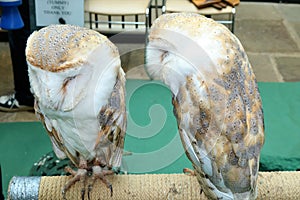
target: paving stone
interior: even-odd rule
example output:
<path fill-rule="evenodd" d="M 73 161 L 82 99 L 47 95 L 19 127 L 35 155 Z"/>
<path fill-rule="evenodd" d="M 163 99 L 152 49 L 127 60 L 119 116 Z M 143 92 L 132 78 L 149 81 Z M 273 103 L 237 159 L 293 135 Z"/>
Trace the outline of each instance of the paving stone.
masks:
<path fill-rule="evenodd" d="M 126 53 L 121 56 L 122 67 L 124 70 L 126 72 L 133 68 L 143 65 L 142 66 L 144 65 L 144 49 L 138 49 Z"/>
<path fill-rule="evenodd" d="M 297 34 L 298 38 L 300 38 L 300 22 L 289 22 L 289 23 L 293 29 L 294 29 L 296 34 Z M 300 13 L 300 10 L 299 11 Z M 300 14 L 299 15 L 300 17 Z"/>
<path fill-rule="evenodd" d="M 281 20 L 282 18 L 277 8 L 277 4 L 271 3 L 258 3 L 260 4 L 249 2 L 241 2 L 236 8 L 236 20 L 254 19 L 257 20 Z"/>
<path fill-rule="evenodd" d="M 144 50 L 145 44 L 139 44 L 121 43 L 116 43 L 117 48 L 118 47 L 121 58 L 122 67 L 125 72 L 129 71 L 130 69 L 144 64 L 144 54 L 145 48 Z"/>
<path fill-rule="evenodd" d="M 296 22 L 300 22 L 300 4 L 280 4 L 280 6 L 278 6 L 278 8 L 281 12 L 283 14 L 283 18 L 287 20 L 288 21 Z"/>
<path fill-rule="evenodd" d="M 276 73 L 271 61 L 270 57 L 265 55 L 261 55 L 248 53 L 248 57 L 249 59 L 255 74 L 258 82 L 276 82 L 280 81 Z"/>
<path fill-rule="evenodd" d="M 300 57 L 276 57 L 275 60 L 277 64 L 277 67 L 280 73 L 282 74 L 284 81 L 300 81 Z"/>
<path fill-rule="evenodd" d="M 13 82 L 13 76 L 11 60 L 9 46 L 7 42 L 0 42 L 0 86 L 0 95 L 6 94 L 12 92 L 14 87 Z"/>
<path fill-rule="evenodd" d="M 35 121 L 39 121 L 34 112 L 31 112 L 23 111 L 21 112 L 0 112 L 0 121 L 3 122 L 22 122 Z"/>
<path fill-rule="evenodd" d="M 295 42 L 291 37 L 287 30 L 282 21 L 260 20 L 241 20 L 236 23 L 235 33 L 242 43 L 245 49 L 250 52 L 292 52 L 299 51 L 297 46 Z"/>
<path fill-rule="evenodd" d="M 128 71 L 126 73 L 126 78 L 129 79 L 137 79 L 150 80 L 150 79 L 146 71 L 145 70 L 144 66 L 139 66 L 132 68 Z"/>

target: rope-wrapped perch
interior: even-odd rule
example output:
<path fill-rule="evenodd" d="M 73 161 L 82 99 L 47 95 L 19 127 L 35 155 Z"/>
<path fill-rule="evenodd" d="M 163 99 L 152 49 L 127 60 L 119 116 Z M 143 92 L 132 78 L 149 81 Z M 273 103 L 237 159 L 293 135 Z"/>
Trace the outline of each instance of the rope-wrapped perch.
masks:
<path fill-rule="evenodd" d="M 207 199 L 204 194 L 200 194 L 200 187 L 195 177 L 182 174 L 146 174 L 144 175 L 119 175 L 107 176 L 108 179 L 113 186 L 113 194 L 112 198 L 109 190 L 101 181 L 97 180 L 90 194 L 90 199 L 123 199 L 181 199 Z M 9 185 L 8 199 L 12 200 L 19 199 L 25 199 L 54 200 L 63 199 L 61 192 L 63 186 L 70 177 L 64 176 L 45 177 L 13 177 Z M 286 199 L 300 199 L 300 172 L 260 172 L 258 179 L 258 199 Z M 85 199 L 88 199 L 87 195 L 88 191 L 87 186 L 91 180 L 87 179 L 85 186 L 83 182 L 78 182 L 67 191 L 66 199 L 71 200 L 81 199 L 82 195 L 81 194 L 82 188 L 86 188 Z"/>

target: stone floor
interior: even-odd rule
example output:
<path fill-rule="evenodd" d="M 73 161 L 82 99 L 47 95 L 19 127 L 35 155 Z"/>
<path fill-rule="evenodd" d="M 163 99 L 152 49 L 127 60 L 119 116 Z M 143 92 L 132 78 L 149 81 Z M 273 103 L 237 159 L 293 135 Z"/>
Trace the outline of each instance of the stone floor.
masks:
<path fill-rule="evenodd" d="M 277 82 L 300 81 L 300 4 L 256 3 L 246 2 L 242 2 L 237 8 L 236 22 L 235 27 L 235 33 L 243 45 L 248 55 L 254 69 L 258 81 L 263 82 Z M 143 48 L 143 44 L 123 44 L 118 44 L 122 57 L 122 65 L 127 71 L 127 78 L 148 78 L 143 69 Z M 0 95 L 6 94 L 13 91 L 14 87 L 8 42 L 0 42 L 0 78 L 1 82 L 0 87 Z M 8 113 L 0 112 L 0 122 L 23 121 L 36 121 L 34 113 L 28 112 Z"/>

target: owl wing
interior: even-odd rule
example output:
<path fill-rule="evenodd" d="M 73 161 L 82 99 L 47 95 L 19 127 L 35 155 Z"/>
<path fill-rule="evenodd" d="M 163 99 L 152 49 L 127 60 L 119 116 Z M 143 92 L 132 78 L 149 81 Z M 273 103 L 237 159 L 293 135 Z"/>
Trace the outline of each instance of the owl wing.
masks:
<path fill-rule="evenodd" d="M 218 140 L 223 138 L 220 132 L 220 128 L 214 118 L 215 115 L 212 110 L 213 104 L 210 99 L 209 90 L 206 83 L 203 81 L 199 82 L 198 76 L 190 76 L 186 78 L 186 83 L 181 86 L 177 94 L 173 96 L 174 113 L 176 117 L 180 136 L 187 156 L 191 162 L 196 172 L 197 177 L 202 189 L 208 197 L 216 198 L 214 193 L 217 191 L 224 191 L 224 195 L 218 195 L 219 197 L 227 195 L 226 187 L 221 185 L 225 182 L 224 177 L 218 173 L 222 166 L 217 166 L 216 161 L 223 159 L 224 162 L 224 156 L 227 152 L 223 152 L 223 155 L 215 155 L 215 151 L 212 149 L 216 148 Z"/>
<path fill-rule="evenodd" d="M 222 82 L 224 77 L 214 80 L 204 81 L 198 74 L 187 76 L 185 84 L 181 86 L 177 95 L 173 97 L 174 112 L 177 119 L 181 139 L 187 155 L 193 166 L 196 171 L 197 177 L 200 184 L 207 196 L 212 198 L 237 199 L 248 197 L 255 197 L 256 181 L 258 170 L 259 158 L 259 154 L 264 141 L 263 133 L 264 131 L 261 102 L 255 81 L 251 75 L 246 75 L 247 77 L 244 82 L 235 81 L 231 82 L 231 86 L 227 87 L 228 80 Z M 238 81 L 238 76 L 233 78 Z M 244 73 L 239 71 L 237 74 Z M 233 69 L 233 72 L 238 69 Z"/>
<path fill-rule="evenodd" d="M 43 114 L 39 107 L 39 102 L 36 97 L 35 100 L 35 104 L 34 106 L 35 112 L 38 118 L 42 123 L 46 130 L 50 138 L 52 145 L 54 151 L 57 157 L 61 159 L 65 159 L 67 157 L 73 162 L 71 163 L 75 163 L 77 162 L 77 158 L 74 157 L 68 150 L 64 144 L 63 140 L 59 132 L 47 117 L 47 116 Z"/>
<path fill-rule="evenodd" d="M 121 165 L 126 129 L 126 121 L 125 94 L 125 80 L 124 73 L 121 68 L 118 74 L 116 83 L 111 94 L 111 96 L 107 104 L 101 108 L 98 117 L 100 129 L 96 143 L 95 149 L 97 156 L 105 157 L 106 164 L 112 167 L 119 168 Z"/>

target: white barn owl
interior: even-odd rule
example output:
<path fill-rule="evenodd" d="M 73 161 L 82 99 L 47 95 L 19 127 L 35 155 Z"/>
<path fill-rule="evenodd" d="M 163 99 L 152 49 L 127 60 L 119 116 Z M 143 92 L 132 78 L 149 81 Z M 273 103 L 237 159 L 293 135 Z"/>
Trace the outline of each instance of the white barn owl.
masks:
<path fill-rule="evenodd" d="M 176 118 L 181 139 L 187 155 L 194 168 L 194 172 L 202 190 L 209 199 L 255 199 L 260 151 L 264 142 L 264 128 L 262 103 L 253 71 L 246 54 L 239 40 L 224 26 L 210 19 L 196 14 L 181 13 L 163 15 L 156 20 L 151 28 L 146 54 L 146 69 L 150 77 L 163 81 L 169 87 L 173 94 L 174 113 Z"/>
<path fill-rule="evenodd" d="M 58 157 L 62 159 L 68 157 L 79 170 L 66 169 L 74 176 L 67 183 L 63 189 L 63 195 L 77 181 L 87 176 L 88 172 L 92 171 L 93 180 L 100 179 L 112 190 L 111 184 L 106 180 L 105 175 L 113 173 L 112 169 L 121 167 L 121 163 L 126 127 L 125 88 L 125 80 L 124 73 L 121 67 L 118 49 L 104 36 L 95 31 L 71 25 L 51 25 L 33 33 L 29 38 L 27 42 L 26 55 L 31 88 L 35 98 L 35 109 L 36 113 L 44 125 L 52 142 L 54 151 Z"/>

